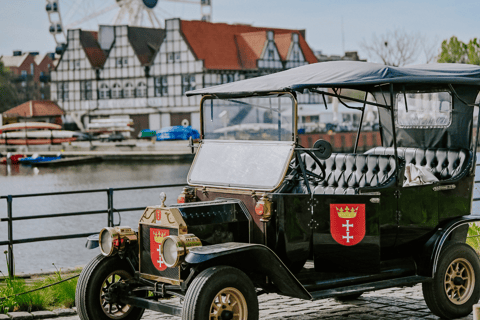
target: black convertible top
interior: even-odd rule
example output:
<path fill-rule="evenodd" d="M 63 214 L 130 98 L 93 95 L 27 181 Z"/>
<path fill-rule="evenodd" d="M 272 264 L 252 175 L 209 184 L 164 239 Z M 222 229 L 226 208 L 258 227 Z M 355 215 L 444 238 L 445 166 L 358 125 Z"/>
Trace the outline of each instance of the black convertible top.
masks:
<path fill-rule="evenodd" d="M 406 84 L 441 84 L 480 85 L 480 66 L 464 64 L 435 64 L 415 65 L 403 67 L 395 67 L 374 63 L 350 61 L 336 61 L 311 64 L 268 75 L 210 87 L 187 92 L 187 96 L 212 94 L 221 97 L 228 97 L 249 96 L 263 93 L 297 91 L 301 92 L 305 89 L 323 87 L 363 88 L 377 85 L 393 83 Z"/>

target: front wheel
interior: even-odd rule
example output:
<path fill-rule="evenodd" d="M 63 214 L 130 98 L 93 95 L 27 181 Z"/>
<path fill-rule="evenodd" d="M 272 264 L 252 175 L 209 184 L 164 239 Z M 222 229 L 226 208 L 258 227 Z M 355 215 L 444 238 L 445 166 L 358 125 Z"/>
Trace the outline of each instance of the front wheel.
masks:
<path fill-rule="evenodd" d="M 187 291 L 183 308 L 182 316 L 182 320 L 223 320 L 227 319 L 244 320 L 259 320 L 259 310 L 256 292 L 252 282 L 245 273 L 236 268 L 224 266 L 209 268 L 201 272 L 192 282 Z"/>
<path fill-rule="evenodd" d="M 77 285 L 75 297 L 75 302 L 80 320 L 138 320 L 143 316 L 144 309 L 115 302 L 109 299 L 108 295 L 109 289 L 114 283 L 132 278 L 133 271 L 127 262 L 117 256 L 106 257 L 101 254 L 96 257 L 82 270 Z"/>
<path fill-rule="evenodd" d="M 432 281 L 422 285 L 424 297 L 427 305 L 434 314 L 442 318 L 449 319 L 464 317 L 471 313 L 473 305 L 479 301 L 480 295 L 480 262 L 478 257 L 474 250 L 466 244 L 462 243 L 452 243 L 442 250 L 436 272 Z"/>

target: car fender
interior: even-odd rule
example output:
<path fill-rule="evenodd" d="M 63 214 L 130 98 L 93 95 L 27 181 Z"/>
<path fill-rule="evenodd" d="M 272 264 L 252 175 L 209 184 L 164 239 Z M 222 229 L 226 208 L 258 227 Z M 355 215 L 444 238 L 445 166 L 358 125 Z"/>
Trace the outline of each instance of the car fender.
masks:
<path fill-rule="evenodd" d="M 476 215 L 471 215 L 469 216 L 463 216 L 453 220 L 449 221 L 446 225 L 439 227 L 431 238 L 424 245 L 421 255 L 417 260 L 419 263 L 418 274 L 431 277 L 435 275 L 441 252 L 443 248 L 451 236 L 456 237 L 455 232 L 463 233 L 461 229 L 471 223 L 480 221 L 480 216 Z M 459 239 L 464 242 L 460 234 L 458 235 Z"/>
<path fill-rule="evenodd" d="M 184 260 L 191 265 L 205 264 L 209 266 L 222 265 L 229 265 L 237 268 L 243 271 L 247 274 L 253 274 L 263 276 L 268 280 L 269 284 L 267 285 L 265 280 L 265 289 L 272 286 L 281 294 L 292 297 L 311 300 L 313 298 L 309 293 L 272 250 L 264 245 L 232 242 L 228 243 L 192 248 Z M 262 282 L 256 284 L 262 287 Z"/>

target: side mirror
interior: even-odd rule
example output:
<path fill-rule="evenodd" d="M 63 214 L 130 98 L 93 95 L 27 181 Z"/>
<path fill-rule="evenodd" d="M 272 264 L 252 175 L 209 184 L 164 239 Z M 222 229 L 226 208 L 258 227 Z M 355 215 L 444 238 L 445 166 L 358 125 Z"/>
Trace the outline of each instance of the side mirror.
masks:
<path fill-rule="evenodd" d="M 332 152 L 332 147 L 330 143 L 325 140 L 319 139 L 314 143 L 313 148 L 313 152 L 319 159 L 324 160 L 328 159 L 331 156 Z"/>

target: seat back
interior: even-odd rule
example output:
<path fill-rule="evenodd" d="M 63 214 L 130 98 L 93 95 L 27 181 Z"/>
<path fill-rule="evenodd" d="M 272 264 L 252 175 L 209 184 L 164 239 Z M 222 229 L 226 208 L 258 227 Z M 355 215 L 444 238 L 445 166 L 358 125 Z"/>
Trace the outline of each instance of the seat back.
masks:
<path fill-rule="evenodd" d="M 326 175 L 325 179 L 316 185 L 310 185 L 311 190 L 317 194 L 357 194 L 359 188 L 368 187 L 380 187 L 386 185 L 394 178 L 395 168 L 396 167 L 394 156 L 384 155 L 349 154 L 333 153 L 329 159 L 320 161 L 325 167 Z M 307 170 L 320 174 L 321 170 L 313 159 L 308 155 L 304 154 L 302 156 L 306 165 Z"/>
<path fill-rule="evenodd" d="M 470 156 L 470 152 L 464 149 L 447 149 L 445 148 L 433 149 L 411 148 L 401 147 L 397 149 L 398 157 L 405 160 L 406 164 L 412 164 L 423 167 L 428 169 L 440 180 L 454 179 L 461 174 L 468 164 Z M 394 147 L 376 147 L 369 150 L 364 154 L 387 155 L 394 155 Z"/>

